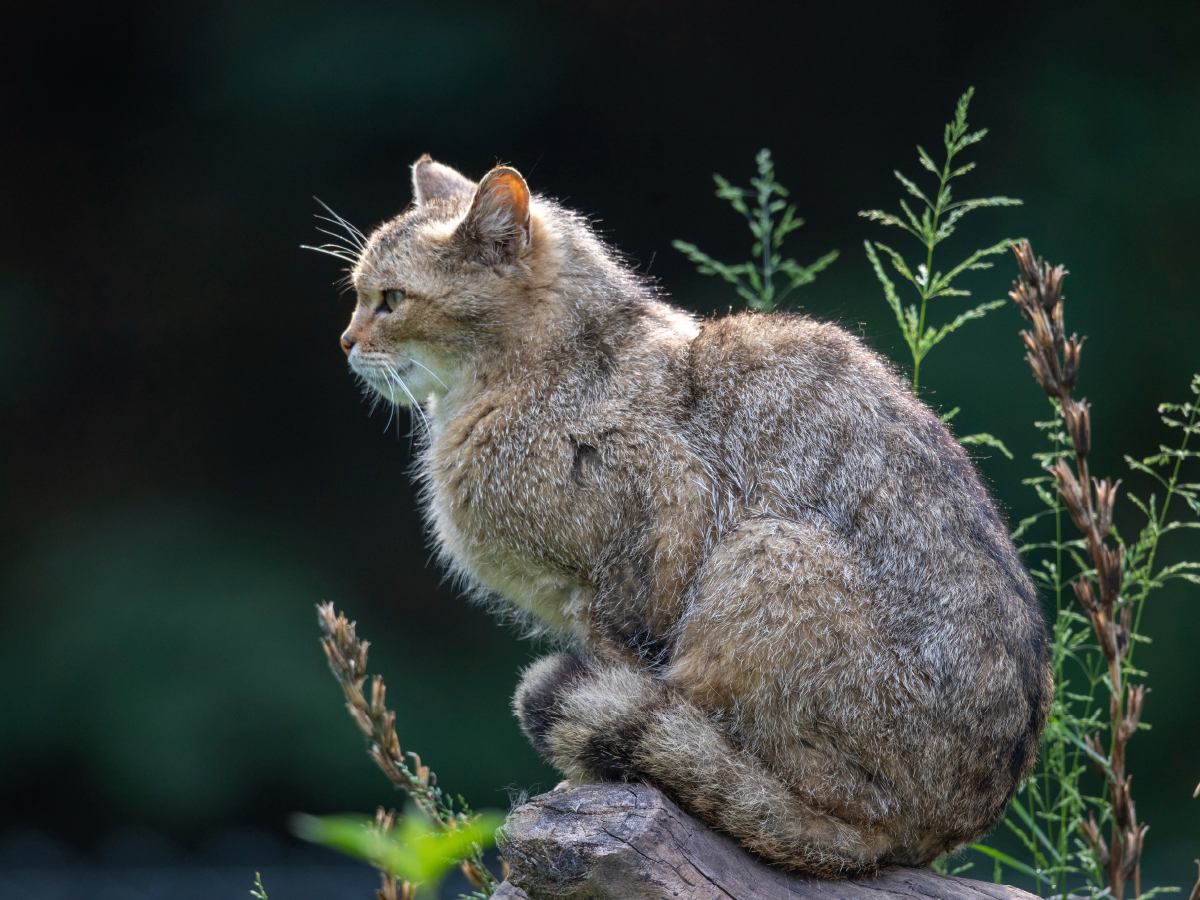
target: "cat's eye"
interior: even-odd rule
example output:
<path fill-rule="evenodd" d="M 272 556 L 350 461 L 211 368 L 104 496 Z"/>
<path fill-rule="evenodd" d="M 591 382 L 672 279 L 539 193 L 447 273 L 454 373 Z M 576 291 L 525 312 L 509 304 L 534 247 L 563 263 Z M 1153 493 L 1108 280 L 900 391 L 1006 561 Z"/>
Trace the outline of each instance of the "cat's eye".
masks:
<path fill-rule="evenodd" d="M 405 291 L 401 289 L 390 289 L 383 292 L 384 302 L 390 311 L 395 311 L 403 301 L 405 297 Z"/>

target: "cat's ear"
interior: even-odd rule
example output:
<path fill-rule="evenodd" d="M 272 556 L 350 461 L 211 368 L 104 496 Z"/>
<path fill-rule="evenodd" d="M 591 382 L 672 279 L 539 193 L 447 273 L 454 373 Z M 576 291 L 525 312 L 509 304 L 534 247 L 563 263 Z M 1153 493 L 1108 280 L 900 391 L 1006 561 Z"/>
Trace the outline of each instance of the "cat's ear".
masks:
<path fill-rule="evenodd" d="M 498 256 L 500 261 L 511 263 L 530 241 L 530 192 L 522 176 L 515 169 L 505 166 L 498 166 L 485 175 L 478 187 L 471 207 L 463 224 L 468 236 L 487 254 Z"/>
<path fill-rule="evenodd" d="M 476 185 L 453 168 L 433 161 L 429 155 L 425 154 L 412 165 L 413 200 L 418 207 L 433 199 L 449 199 L 456 195 L 470 195 L 475 191 Z"/>

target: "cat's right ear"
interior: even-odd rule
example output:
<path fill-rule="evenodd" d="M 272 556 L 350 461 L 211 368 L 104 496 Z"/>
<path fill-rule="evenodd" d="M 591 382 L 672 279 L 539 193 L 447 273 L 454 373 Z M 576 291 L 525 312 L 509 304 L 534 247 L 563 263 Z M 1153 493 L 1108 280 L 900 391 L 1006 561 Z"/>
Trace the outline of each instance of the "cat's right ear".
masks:
<path fill-rule="evenodd" d="M 477 186 L 453 168 L 436 162 L 426 153 L 412 165 L 413 200 L 418 207 L 434 199 L 449 199 L 456 195 L 472 196 Z"/>

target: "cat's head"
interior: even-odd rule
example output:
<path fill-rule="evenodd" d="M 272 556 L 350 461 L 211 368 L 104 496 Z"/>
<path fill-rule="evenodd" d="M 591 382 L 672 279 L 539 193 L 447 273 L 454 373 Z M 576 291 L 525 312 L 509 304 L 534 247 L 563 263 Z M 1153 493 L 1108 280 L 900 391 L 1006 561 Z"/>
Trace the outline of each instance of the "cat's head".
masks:
<path fill-rule="evenodd" d="M 431 394 L 445 394 L 470 359 L 521 327 L 530 315 L 529 282 L 538 265 L 538 215 L 531 215 L 531 196 L 525 181 L 515 169 L 499 166 L 487 173 L 478 184 L 425 155 L 412 166 L 413 203 L 404 213 L 381 226 L 367 240 L 350 275 L 358 303 L 341 342 L 354 372 L 385 399 L 412 406 Z"/>

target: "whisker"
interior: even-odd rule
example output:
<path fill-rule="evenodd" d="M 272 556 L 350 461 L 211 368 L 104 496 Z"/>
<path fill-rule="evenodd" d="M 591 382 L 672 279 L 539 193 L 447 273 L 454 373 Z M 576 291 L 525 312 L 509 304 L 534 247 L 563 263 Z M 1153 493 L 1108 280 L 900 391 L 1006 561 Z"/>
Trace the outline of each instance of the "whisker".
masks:
<path fill-rule="evenodd" d="M 433 371 L 416 359 L 410 356 L 408 360 L 413 363 L 422 368 L 438 381 L 440 385 L 448 390 L 448 388 L 445 384 Z"/>
<path fill-rule="evenodd" d="M 371 381 L 362 375 L 355 373 L 364 394 L 368 395 L 370 402 L 368 416 L 373 415 L 375 410 L 382 399 L 382 395 Z"/>
<path fill-rule="evenodd" d="M 343 227 L 344 234 L 339 232 L 336 236 L 347 238 L 361 250 L 365 245 L 365 240 L 356 231 L 351 231 Z M 326 216 L 316 215 L 315 218 L 328 223 L 339 226 L 344 226 L 343 222 Z M 321 230 L 318 226 L 318 230 Z"/>
<path fill-rule="evenodd" d="M 343 252 L 337 252 L 326 245 L 322 246 L 300 245 L 300 249 L 306 249 L 325 254 L 353 264 L 357 262 L 356 258 L 347 255 Z"/>
<path fill-rule="evenodd" d="M 343 235 L 317 226 L 317 231 L 334 238 L 336 243 L 332 245 L 358 256 L 362 249 L 344 242 L 348 239 Z"/>
<path fill-rule="evenodd" d="M 359 254 L 351 248 L 341 243 L 327 243 L 319 246 L 325 249 L 333 250 L 347 254 L 352 257 L 357 261 Z"/>
<path fill-rule="evenodd" d="M 416 411 L 424 426 L 428 438 L 432 438 L 431 431 L 431 427 L 424 413 L 419 401 L 414 396 L 400 377 L 396 375 L 396 380 L 399 385 L 412 402 L 412 408 Z"/>
<path fill-rule="evenodd" d="M 337 254 L 341 258 L 349 262 L 357 263 L 358 260 L 352 251 L 340 246 L 331 244 L 324 244 L 319 248 L 328 252 Z"/>
<path fill-rule="evenodd" d="M 349 232 L 357 236 L 365 243 L 367 238 L 360 230 L 334 211 L 326 204 L 318 198 L 314 196 L 315 200 Z"/>
<path fill-rule="evenodd" d="M 403 385 L 399 383 L 396 374 L 389 369 L 384 369 L 384 375 L 389 383 L 396 384 L 403 390 Z M 389 415 L 388 425 L 384 427 L 386 432 L 392 420 L 392 414 L 395 413 L 396 408 L 399 404 L 392 399 L 391 404 L 392 409 Z M 397 434 L 399 438 L 400 432 L 399 417 L 397 416 Z M 415 419 L 409 419 L 415 429 Z"/>
<path fill-rule="evenodd" d="M 397 372 L 392 367 L 388 366 L 385 370 L 411 401 L 414 408 L 421 419 L 424 425 L 428 438 L 432 440 L 431 428 L 421 406 Z"/>
<path fill-rule="evenodd" d="M 351 248 L 339 243 L 328 243 L 320 245 L 322 248 L 341 253 L 354 258 L 356 262 L 358 258 L 358 253 Z"/>
<path fill-rule="evenodd" d="M 367 243 L 367 236 L 358 228 L 346 219 L 335 212 L 326 205 L 321 203 L 331 214 L 346 230 L 350 234 L 358 237 L 363 243 Z"/>
<path fill-rule="evenodd" d="M 385 434 L 389 431 L 393 418 L 396 414 L 396 403 L 389 398 L 388 409 L 389 407 L 389 414 L 387 422 L 385 423 L 384 434 Z"/>
<path fill-rule="evenodd" d="M 351 241 L 345 235 L 318 227 L 317 231 L 332 238 L 332 243 L 351 253 L 356 256 L 360 255 L 364 252 L 364 248 Z"/>

